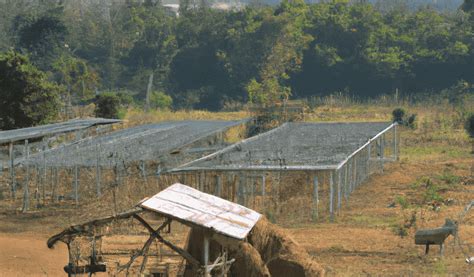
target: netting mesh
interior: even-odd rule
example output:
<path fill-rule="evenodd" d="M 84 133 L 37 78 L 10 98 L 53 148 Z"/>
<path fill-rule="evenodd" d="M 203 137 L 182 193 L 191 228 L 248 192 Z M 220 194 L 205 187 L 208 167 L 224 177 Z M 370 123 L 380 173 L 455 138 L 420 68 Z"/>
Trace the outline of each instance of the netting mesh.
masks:
<path fill-rule="evenodd" d="M 179 121 L 145 125 L 122 130 L 106 135 L 83 140 L 78 142 L 53 149 L 35 155 L 24 161 L 25 164 L 36 165 L 46 164 L 49 166 L 61 166 L 65 167 L 78 166 L 94 166 L 99 165 L 105 167 L 112 167 L 119 163 L 138 161 L 154 161 L 159 160 L 161 156 L 172 150 L 241 123 L 238 121 Z"/>
<path fill-rule="evenodd" d="M 390 126 L 390 123 L 287 123 L 271 131 L 232 146 L 210 156 L 182 166 L 179 170 L 185 170 L 194 168 L 207 169 L 217 168 L 222 169 L 254 168 L 258 167 L 315 166 L 333 166 L 337 165 L 375 136 Z"/>
<path fill-rule="evenodd" d="M 4 131 L 0 131 L 0 144 L 28 139 L 33 138 L 39 138 L 44 136 L 53 135 L 61 133 L 65 133 L 79 130 L 87 128 L 92 126 L 105 124 L 109 124 L 121 122 L 121 120 L 112 119 L 94 118 L 89 119 L 76 119 L 64 122 L 44 125 L 39 126 L 35 127 L 25 128 L 13 130 Z"/>

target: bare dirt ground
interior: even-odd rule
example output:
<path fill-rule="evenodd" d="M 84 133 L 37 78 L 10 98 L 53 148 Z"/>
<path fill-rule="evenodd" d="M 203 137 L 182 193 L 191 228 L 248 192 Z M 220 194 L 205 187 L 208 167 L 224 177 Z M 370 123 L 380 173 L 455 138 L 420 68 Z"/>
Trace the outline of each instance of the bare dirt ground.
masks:
<path fill-rule="evenodd" d="M 474 193 L 466 186 L 460 187 L 455 190 L 446 192 L 446 198 L 454 199 L 455 203 L 450 206 L 442 206 L 438 212 L 426 207 L 404 210 L 398 205 L 394 207 L 388 207 L 397 195 L 413 196 L 417 193 L 411 187 L 418 177 L 423 176 L 427 173 L 434 173 L 441 172 L 446 166 L 462 168 L 472 160 L 458 160 L 441 163 L 430 163 L 407 166 L 403 164 L 396 164 L 389 166 L 383 174 L 372 176 L 369 182 L 358 188 L 349 201 L 343 208 L 335 223 L 325 223 L 300 227 L 291 229 L 294 238 L 308 250 L 320 263 L 324 265 L 329 276 L 394 276 L 440 276 L 474 276 L 474 266 L 465 262 L 466 257 L 458 247 L 453 245 L 453 237 L 448 238 L 445 256 L 441 259 L 438 246 L 432 246 L 429 255 L 424 256 L 424 246 L 415 246 L 414 241 L 414 235 L 415 229 L 439 227 L 444 223 L 445 218 L 451 218 L 456 219 L 460 212 L 473 199 Z M 474 210 L 464 218 L 459 227 L 460 239 L 474 246 Z M 399 223 L 403 224 L 414 210 L 417 214 L 416 227 L 409 228 L 407 235 L 403 238 L 396 234 L 393 229 Z M 468 174 L 467 170 L 460 169 L 458 175 Z M 464 251 L 474 257 L 474 252 L 470 252 L 465 246 Z"/>
<path fill-rule="evenodd" d="M 55 252 L 46 247 L 46 237 L 44 234 L 16 233 L 2 233 L 0 236 L 0 276 L 10 277 L 19 276 L 64 276 L 63 266 L 67 264 L 67 250 L 65 245 L 59 245 Z"/>
<path fill-rule="evenodd" d="M 465 262 L 466 256 L 474 256 L 474 208 L 459 224 L 459 236 L 462 241 L 470 245 L 472 249 L 465 246 L 462 250 L 453 244 L 453 237 L 448 238 L 444 257 L 440 257 L 436 246 L 432 246 L 429 255 L 424 256 L 424 247 L 414 245 L 414 233 L 419 229 L 443 226 L 445 218 L 456 219 L 467 204 L 474 199 L 474 160 L 472 156 L 472 146 L 460 135 L 451 131 L 431 133 L 421 129 L 417 131 L 403 130 L 402 155 L 399 162 L 388 165 L 382 174 L 373 175 L 368 181 L 354 191 L 349 200 L 343 203 L 342 208 L 334 223 L 325 222 L 314 224 L 310 223 L 290 226 L 285 226 L 295 239 L 299 243 L 325 268 L 328 276 L 474 276 L 474 265 L 470 265 Z M 9 202 L 0 200 L 0 276 L 64 276 L 63 267 L 67 262 L 66 248 L 62 245 L 53 250 L 46 248 L 46 239 L 72 223 L 82 222 L 86 218 L 90 218 L 91 211 L 70 209 L 50 208 L 37 212 L 21 213 L 11 208 Z M 425 183 L 419 181 L 423 178 L 430 178 L 438 187 L 436 193 L 443 198 L 434 202 Z M 416 219 L 409 227 L 405 227 L 414 214 Z M 403 232 L 397 230 L 402 226 Z"/>
<path fill-rule="evenodd" d="M 452 160 L 410 163 L 402 161 L 396 164 L 388 165 L 384 173 L 372 176 L 368 182 L 358 188 L 341 210 L 334 223 L 323 223 L 294 226 L 288 229 L 298 243 L 305 247 L 310 254 L 324 266 L 329 276 L 389 276 L 393 275 L 416 276 L 425 275 L 474 276 L 473 266 L 466 263 L 464 255 L 458 247 L 453 245 L 452 237 L 448 239 L 445 256 L 441 258 L 438 253 L 438 247 L 433 246 L 428 256 L 424 256 L 424 246 L 415 246 L 413 237 L 415 229 L 441 226 L 447 217 L 456 218 L 465 205 L 473 198 L 474 186 L 467 184 L 459 185 L 443 194 L 445 199 L 455 199 L 451 206 L 443 205 L 438 212 L 428 207 L 402 209 L 398 204 L 394 207 L 388 207 L 393 202 L 396 196 L 402 195 L 413 201 L 417 201 L 419 192 L 411 186 L 422 176 L 430 175 L 435 176 L 447 168 L 458 175 L 469 177 L 471 159 Z M 62 220 L 49 214 L 42 216 L 33 213 L 29 215 L 2 214 L 2 225 L 0 232 L 0 276 L 64 276 L 62 268 L 67 262 L 66 249 L 62 243 L 53 251 L 46 247 L 46 237 L 62 229 L 54 223 Z M 460 238 L 474 246 L 474 217 L 472 213 L 465 218 L 460 226 Z M 403 224 L 413 211 L 417 213 L 416 227 L 408 228 L 408 234 L 403 238 L 396 234 L 393 229 L 397 224 Z M 465 247 L 464 251 L 473 256 L 474 254 Z"/>

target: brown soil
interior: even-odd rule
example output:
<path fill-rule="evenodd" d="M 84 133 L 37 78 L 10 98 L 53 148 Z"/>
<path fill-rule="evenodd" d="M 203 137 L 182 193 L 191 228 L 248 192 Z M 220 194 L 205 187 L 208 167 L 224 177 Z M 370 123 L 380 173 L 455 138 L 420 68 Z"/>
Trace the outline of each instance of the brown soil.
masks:
<path fill-rule="evenodd" d="M 417 229 L 439 227 L 443 225 L 446 217 L 456 219 L 465 206 L 473 199 L 473 191 L 469 185 L 464 185 L 448 191 L 443 194 L 444 199 L 450 198 L 454 199 L 454 204 L 450 206 L 442 205 L 440 211 L 435 211 L 429 206 L 424 206 L 420 208 L 403 210 L 399 205 L 393 208 L 389 207 L 397 195 L 402 195 L 413 201 L 420 199 L 419 192 L 410 186 L 421 176 L 439 174 L 447 167 L 451 168 L 462 176 L 469 176 L 469 170 L 463 165 L 469 165 L 471 161 L 463 160 L 434 163 L 409 164 L 409 166 L 403 163 L 390 165 L 383 174 L 372 176 L 369 182 L 358 188 L 343 207 L 335 223 L 325 223 L 291 228 L 290 231 L 294 237 L 321 264 L 325 266 L 327 276 L 380 275 L 386 276 L 401 275 L 415 276 L 424 275 L 443 275 L 472 276 L 474 272 L 473 266 L 466 264 L 464 255 L 458 246 L 454 246 L 452 237 L 447 238 L 445 257 L 439 257 L 439 247 L 433 246 L 427 256 L 424 255 L 424 246 L 418 246 L 414 244 L 414 234 Z M 462 241 L 474 246 L 474 209 L 460 222 L 459 234 Z M 402 238 L 395 234 L 393 225 L 402 224 L 410 217 L 412 210 L 416 210 L 417 221 L 415 226 L 409 228 L 407 236 Z M 474 256 L 474 252 L 465 247 L 464 251 L 470 256 Z"/>
<path fill-rule="evenodd" d="M 402 158 L 398 163 L 388 164 L 384 173 L 374 175 L 365 183 L 354 191 L 349 200 L 343 203 L 342 208 L 334 223 L 325 222 L 294 225 L 283 225 L 298 244 L 302 246 L 317 262 L 323 266 L 328 276 L 401 276 L 435 276 L 440 275 L 463 276 L 474 276 L 474 265 L 470 265 L 465 262 L 466 254 L 474 257 L 474 249 L 464 248 L 464 254 L 458 246 L 454 246 L 452 237 L 448 238 L 444 258 L 439 256 L 437 247 L 433 247 L 428 256 L 424 256 L 424 247 L 414 245 L 414 234 L 417 229 L 438 227 L 444 224 L 445 218 L 456 219 L 465 206 L 474 199 L 473 158 L 451 158 L 449 153 L 441 152 L 435 155 L 427 154 Z M 46 208 L 40 212 L 24 214 L 12 211 L 10 202 L 3 200 L 0 205 L 0 276 L 64 276 L 63 267 L 67 262 L 66 248 L 61 244 L 53 250 L 46 248 L 46 239 L 71 224 L 79 222 L 96 214 L 96 210 L 64 209 Z M 447 170 L 457 176 L 461 177 L 460 181 L 440 193 L 444 199 L 453 199 L 449 205 L 441 205 L 439 210 L 435 211 L 432 206 L 422 202 L 424 188 L 412 186 L 419 178 L 426 176 L 435 179 Z M 474 247 L 474 211 L 473 209 L 459 225 L 460 239 Z M 405 224 L 411 217 L 413 211 L 416 216 L 416 224 L 407 230 L 406 236 L 402 238 L 394 232 L 394 227 Z M 402 209 L 399 204 L 391 207 L 397 196 L 403 196 L 412 206 L 407 209 Z M 419 148 L 430 148 L 429 144 L 419 143 Z M 111 205 L 103 201 L 104 210 Z M 253 257 L 258 253 L 252 253 Z"/>
<path fill-rule="evenodd" d="M 60 245 L 54 250 L 46 248 L 46 237 L 43 235 L 39 236 L 34 234 L 24 233 L 11 234 L 1 233 L 0 236 L 0 276 L 10 277 L 19 276 L 64 276 L 63 266 L 67 264 L 67 250 L 65 245 Z"/>

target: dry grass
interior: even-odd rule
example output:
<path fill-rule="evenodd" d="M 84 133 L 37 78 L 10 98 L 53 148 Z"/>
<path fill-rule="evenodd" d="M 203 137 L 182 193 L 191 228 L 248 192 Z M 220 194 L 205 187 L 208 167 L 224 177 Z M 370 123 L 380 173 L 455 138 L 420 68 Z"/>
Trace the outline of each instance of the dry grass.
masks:
<path fill-rule="evenodd" d="M 137 109 L 129 109 L 124 119 L 126 120 L 129 126 L 133 126 L 142 124 L 166 121 L 191 120 L 237 120 L 246 118 L 251 117 L 249 113 L 245 111 L 235 112 L 214 112 L 194 110 L 189 111 L 183 110 L 176 111 L 160 110 L 156 110 L 146 113 L 141 110 Z"/>
<path fill-rule="evenodd" d="M 418 117 L 416 129 L 402 128 L 401 137 L 401 153 L 400 162 L 389 165 L 383 174 L 373 176 L 352 194 L 350 200 L 345 203 L 335 223 L 304 224 L 287 226 L 294 238 L 326 268 L 328 275 L 337 276 L 383 275 L 387 276 L 396 275 L 420 276 L 445 275 L 472 276 L 472 267 L 464 262 L 465 258 L 459 249 L 451 245 L 452 239 L 449 239 L 445 258 L 438 257 L 435 246 L 427 257 L 423 255 L 423 247 L 414 245 L 413 236 L 416 228 L 428 228 L 442 225 L 446 217 L 457 217 L 466 204 L 474 198 L 474 193 L 472 145 L 463 129 L 462 120 L 463 115 L 446 104 L 434 106 L 425 105 L 405 106 L 408 113 L 416 113 Z M 24 215 L 14 212 L 7 212 L 0 213 L 1 224 L 0 233 L 27 232 L 43 235 L 50 235 L 68 224 L 84 219 L 84 214 L 91 215 L 94 211 L 94 205 L 89 205 L 80 209 L 61 210 L 50 208 L 42 212 Z M 346 103 L 342 105 L 332 104 L 317 107 L 315 111 L 306 117 L 306 121 L 391 121 L 391 111 L 399 105 L 386 104 L 382 105 L 356 104 Z M 208 119 L 239 119 L 248 117 L 250 113 L 244 112 L 215 113 L 200 111 L 156 111 L 145 114 L 137 110 L 129 110 L 125 118 L 130 126 L 139 124 L 171 120 Z M 446 188 L 438 193 L 445 199 L 453 199 L 453 203 L 449 205 L 442 204 L 436 212 L 428 203 L 422 203 L 423 188 L 412 185 L 423 177 L 428 177 Z M 474 210 L 460 225 L 460 237 L 474 246 Z M 403 238 L 394 233 L 394 227 L 404 224 L 414 211 L 416 215 L 416 226 L 407 229 L 407 236 Z M 398 204 L 394 207 L 388 206 L 401 196 L 408 201 L 408 208 L 403 208 Z M 10 208 L 8 201 L 0 201 L 0 205 L 5 211 Z M 107 210 L 107 202 L 96 206 Z M 465 105 L 472 111 L 472 102 Z"/>

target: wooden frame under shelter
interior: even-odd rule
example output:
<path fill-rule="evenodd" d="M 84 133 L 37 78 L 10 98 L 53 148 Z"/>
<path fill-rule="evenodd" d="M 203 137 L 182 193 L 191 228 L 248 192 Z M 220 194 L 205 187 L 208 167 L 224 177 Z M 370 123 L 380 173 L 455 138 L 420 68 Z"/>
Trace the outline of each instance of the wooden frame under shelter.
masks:
<path fill-rule="evenodd" d="M 144 272 L 147 262 L 150 245 L 156 240 L 163 244 L 186 260 L 188 268 L 192 268 L 193 272 L 197 272 L 199 276 L 226 276 L 235 259 L 228 259 L 228 251 L 226 246 L 236 244 L 245 239 L 260 218 L 260 214 L 243 206 L 203 192 L 182 184 L 176 183 L 155 195 L 140 202 L 132 209 L 122 213 L 89 221 L 85 223 L 72 226 L 55 235 L 48 239 L 47 246 L 51 249 L 59 240 L 68 246 L 70 263 L 63 268 L 70 277 L 78 274 L 89 274 L 89 276 L 96 272 L 106 272 L 106 265 L 99 259 L 94 240 L 99 237 L 96 233 L 96 229 L 116 221 L 133 218 L 149 231 L 149 237 L 141 249 L 133 254 L 127 263 L 119 266 L 118 271 L 128 270 L 138 257 L 144 256 L 140 267 L 140 275 Z M 162 236 L 162 232 L 171 232 L 170 225 L 172 221 L 176 221 L 204 234 L 202 244 L 202 257 L 195 257 L 184 249 L 167 240 Z M 70 243 L 79 237 L 92 237 L 93 246 L 89 264 L 80 266 L 71 262 L 71 250 Z M 144 217 L 144 213 L 151 213 L 165 219 L 158 228 L 154 228 Z M 216 242 L 221 245 L 221 252 L 214 261 L 209 261 L 210 241 Z"/>

